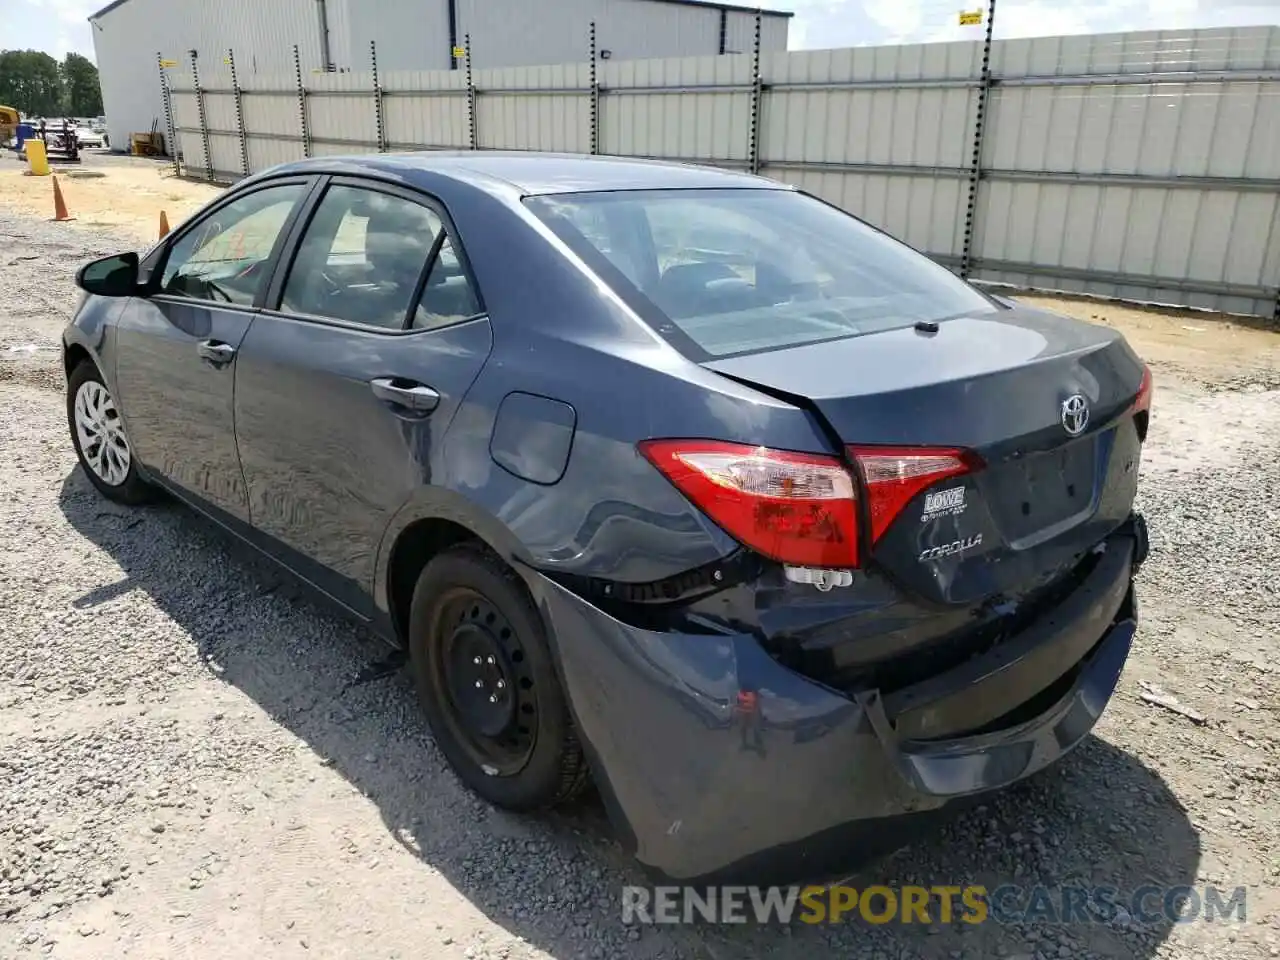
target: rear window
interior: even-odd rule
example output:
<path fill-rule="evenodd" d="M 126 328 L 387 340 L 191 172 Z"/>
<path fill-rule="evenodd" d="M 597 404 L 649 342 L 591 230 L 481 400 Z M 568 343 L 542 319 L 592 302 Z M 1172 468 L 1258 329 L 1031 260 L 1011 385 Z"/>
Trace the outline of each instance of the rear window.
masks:
<path fill-rule="evenodd" d="M 848 215 L 804 194 L 781 190 L 717 189 L 713 190 L 630 191 L 531 197 L 529 207 L 597 273 L 673 344 L 697 360 L 756 353 L 997 310 L 988 299 L 932 260 Z"/>

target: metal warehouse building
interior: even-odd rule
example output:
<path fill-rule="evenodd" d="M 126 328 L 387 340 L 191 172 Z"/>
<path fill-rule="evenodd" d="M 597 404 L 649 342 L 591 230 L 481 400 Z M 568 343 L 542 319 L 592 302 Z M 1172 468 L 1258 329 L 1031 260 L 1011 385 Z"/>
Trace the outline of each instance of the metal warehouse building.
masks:
<path fill-rule="evenodd" d="M 581 62 L 589 58 L 588 26 L 595 21 L 599 56 L 607 60 L 750 53 L 754 42 L 755 8 L 702 0 L 116 0 L 90 17 L 111 144 L 123 149 L 131 132 L 149 130 L 155 119 L 164 125 L 157 56 L 187 64 L 193 50 L 200 61 L 219 65 L 232 49 L 239 73 L 294 73 L 293 46 L 298 48 L 303 71 L 369 69 L 371 40 L 376 44 L 379 71 L 461 68 L 453 52 L 469 34 L 474 68 Z M 789 12 L 766 11 L 762 21 L 761 46 L 764 51 L 786 50 Z"/>

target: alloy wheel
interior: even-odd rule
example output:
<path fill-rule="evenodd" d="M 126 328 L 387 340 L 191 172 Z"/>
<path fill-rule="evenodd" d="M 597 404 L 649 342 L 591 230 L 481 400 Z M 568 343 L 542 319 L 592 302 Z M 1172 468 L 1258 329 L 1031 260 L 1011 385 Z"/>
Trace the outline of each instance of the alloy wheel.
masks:
<path fill-rule="evenodd" d="M 110 393 L 103 384 L 95 380 L 85 380 L 77 391 L 74 404 L 74 421 L 78 443 L 85 462 L 99 480 L 110 486 L 119 486 L 125 482 L 131 466 L 131 453 L 123 424 Z"/>

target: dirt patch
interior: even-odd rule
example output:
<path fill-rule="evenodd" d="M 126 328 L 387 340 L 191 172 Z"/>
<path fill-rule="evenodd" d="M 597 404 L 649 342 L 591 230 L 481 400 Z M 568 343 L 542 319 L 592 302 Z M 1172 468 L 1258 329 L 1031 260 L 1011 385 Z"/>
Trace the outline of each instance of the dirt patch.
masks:
<path fill-rule="evenodd" d="M 1017 296 L 1019 300 L 1038 307 L 1119 329 L 1138 353 L 1149 362 L 1175 372 L 1183 379 L 1214 389 L 1243 388 L 1255 383 L 1267 389 L 1280 388 L 1280 326 L 1263 319 L 1233 317 L 1203 311 L 1140 307 L 1105 301 L 1030 294 Z"/>
<path fill-rule="evenodd" d="M 86 155 L 81 165 L 53 167 L 69 211 L 79 229 L 105 228 L 129 237 L 140 247 L 157 239 L 160 211 L 165 211 L 171 225 L 176 225 L 222 191 L 219 186 L 180 179 L 174 176 L 172 166 L 147 159 Z M 0 206 L 27 216 L 49 218 L 53 216 L 53 188 L 51 178 L 28 176 L 25 164 L 7 155 L 0 162 Z"/>

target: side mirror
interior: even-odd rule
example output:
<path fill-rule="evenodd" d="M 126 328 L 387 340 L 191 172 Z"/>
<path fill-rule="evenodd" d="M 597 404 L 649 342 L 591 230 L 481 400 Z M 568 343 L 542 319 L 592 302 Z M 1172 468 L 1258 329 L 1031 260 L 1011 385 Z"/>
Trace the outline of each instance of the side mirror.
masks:
<path fill-rule="evenodd" d="M 138 253 L 131 252 L 98 259 L 80 268 L 76 275 L 76 284 L 89 294 L 106 297 L 123 297 L 132 296 L 138 293 L 139 267 Z"/>

